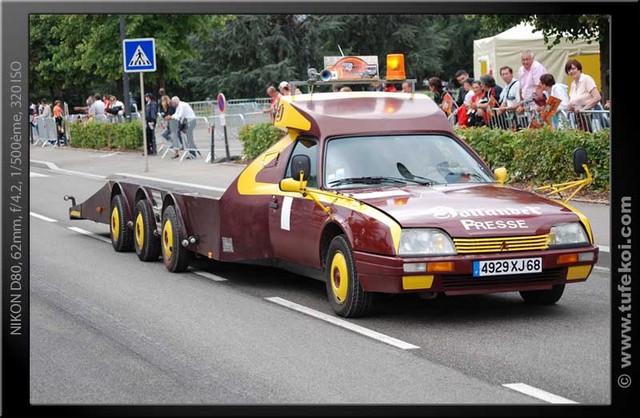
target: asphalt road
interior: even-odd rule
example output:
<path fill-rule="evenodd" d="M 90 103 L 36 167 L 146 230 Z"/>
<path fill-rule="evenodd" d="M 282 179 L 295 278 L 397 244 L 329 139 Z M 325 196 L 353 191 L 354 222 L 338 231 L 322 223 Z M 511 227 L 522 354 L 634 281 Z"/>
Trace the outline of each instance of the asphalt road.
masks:
<path fill-rule="evenodd" d="M 363 327 L 362 334 L 319 318 L 323 314 L 335 318 L 327 302 L 323 283 L 273 269 L 207 262 L 196 265 L 190 273 L 170 274 L 160 262 L 142 264 L 134 253 L 116 254 L 108 241 L 108 226 L 87 221 L 69 221 L 63 195 L 70 192 L 80 199 L 94 193 L 104 181 L 32 167 L 31 188 L 30 268 L 31 286 L 31 399 L 34 404 L 86 403 L 93 404 L 285 404 L 543 404 L 555 402 L 597 405 L 610 403 L 610 273 L 606 266 L 598 266 L 587 282 L 568 286 L 560 303 L 550 307 L 527 307 L 517 294 L 441 298 L 429 301 L 407 296 L 382 297 L 374 316 L 342 322 Z M 305 314 L 275 302 L 288 301 L 311 311 Z M 374 331 L 401 341 L 401 347 L 380 340 Z M 543 396 L 522 393 L 513 389 L 522 387 L 543 390 Z"/>

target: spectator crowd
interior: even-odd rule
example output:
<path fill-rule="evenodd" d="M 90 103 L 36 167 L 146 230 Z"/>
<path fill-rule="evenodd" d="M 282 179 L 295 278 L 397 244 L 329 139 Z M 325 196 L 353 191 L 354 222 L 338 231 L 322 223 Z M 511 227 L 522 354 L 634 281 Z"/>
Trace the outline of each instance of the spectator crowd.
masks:
<path fill-rule="evenodd" d="M 591 131 L 609 126 L 608 113 L 610 103 L 602 104 L 602 97 L 593 77 L 582 72 L 582 65 L 578 60 L 570 59 L 565 65 L 565 72 L 571 80 L 571 88 L 562 83 L 557 83 L 554 76 L 548 72 L 542 63 L 536 60 L 533 51 L 522 51 L 521 56 L 521 67 L 516 71 L 507 65 L 498 70 L 505 87 L 499 86 L 492 75 L 486 74 L 475 80 L 471 78 L 466 70 L 459 70 L 454 76 L 461 87 L 455 99 L 446 89 L 439 78 L 433 77 L 427 81 L 434 100 L 450 118 L 453 123 L 461 127 L 473 127 L 486 126 L 511 129 L 536 128 L 546 125 L 555 128 L 571 127 Z"/>

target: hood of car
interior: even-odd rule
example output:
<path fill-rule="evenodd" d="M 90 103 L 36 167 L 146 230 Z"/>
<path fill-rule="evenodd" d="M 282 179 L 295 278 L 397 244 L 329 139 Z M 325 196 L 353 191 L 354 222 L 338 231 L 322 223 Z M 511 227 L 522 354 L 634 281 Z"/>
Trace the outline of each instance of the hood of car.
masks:
<path fill-rule="evenodd" d="M 453 237 L 510 236 L 547 234 L 554 224 L 565 222 L 579 221 L 577 214 L 562 204 L 533 193 L 498 184 L 450 184 L 430 187 L 418 186 L 395 188 L 379 188 L 360 191 L 352 190 L 347 194 L 390 215 L 404 228 L 433 227 L 443 229 Z"/>

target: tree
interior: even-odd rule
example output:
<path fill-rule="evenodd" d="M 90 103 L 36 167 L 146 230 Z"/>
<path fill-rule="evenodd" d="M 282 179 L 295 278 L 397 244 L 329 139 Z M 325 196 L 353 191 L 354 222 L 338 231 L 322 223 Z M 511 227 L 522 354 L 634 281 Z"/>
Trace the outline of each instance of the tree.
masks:
<path fill-rule="evenodd" d="M 310 67 L 323 69 L 323 56 L 345 55 L 378 55 L 381 78 L 386 74 L 386 54 L 404 53 L 406 76 L 420 81 L 433 75 L 447 80 L 458 68 L 469 68 L 472 63 L 471 43 L 478 31 L 478 21 L 461 15 L 416 15 L 374 14 L 332 15 L 259 14 L 251 15 L 126 15 L 126 38 L 155 38 L 157 71 L 145 74 L 146 91 L 155 91 L 159 86 L 187 101 L 201 100 L 223 91 L 228 98 L 263 97 L 268 84 L 277 84 L 283 80 L 305 80 Z M 38 97 L 63 97 L 83 104 L 86 96 L 94 92 L 119 94 L 122 75 L 122 50 L 119 33 L 119 15 L 34 15 L 30 16 L 30 46 L 31 90 Z"/>
<path fill-rule="evenodd" d="M 223 91 L 227 97 L 263 97 L 268 85 L 299 77 L 300 71 L 304 63 L 300 61 L 303 32 L 299 30 L 302 20 L 294 15 L 240 15 L 233 19 L 228 19 L 223 27 L 213 31 L 207 39 L 200 39 L 193 43 L 193 48 L 199 50 L 203 59 L 190 62 L 191 71 L 186 78 L 187 85 L 198 97 L 212 97 Z"/>
<path fill-rule="evenodd" d="M 483 29 L 494 33 L 505 30 L 522 22 L 526 22 L 532 25 L 538 30 L 542 32 L 545 42 L 551 48 L 565 38 L 572 41 L 580 38 L 599 42 L 602 95 L 604 99 L 609 98 L 609 88 L 607 77 L 610 67 L 610 51 L 609 47 L 610 33 L 610 27 L 609 16 L 605 15 L 492 15 L 483 17 Z M 556 37 L 553 42 L 549 44 L 550 37 Z"/>
<path fill-rule="evenodd" d="M 191 62 L 192 70 L 186 79 L 191 90 L 201 97 L 212 97 L 222 90 L 229 97 L 250 97 L 263 96 L 268 84 L 278 84 L 281 80 L 305 80 L 308 68 L 323 69 L 323 56 L 356 55 L 375 55 L 379 57 L 380 75 L 384 77 L 386 70 L 386 55 L 392 53 L 404 53 L 407 77 L 421 80 L 430 76 L 448 75 L 444 66 L 457 67 L 462 64 L 454 64 L 449 60 L 452 43 L 462 50 L 461 42 L 455 33 L 465 25 L 477 28 L 478 23 L 456 18 L 457 25 L 450 25 L 451 16 L 417 15 L 298 15 L 275 14 L 271 15 L 243 15 L 227 21 L 224 27 L 214 31 L 209 39 L 196 41 L 193 47 L 199 51 L 204 60 Z M 472 29 L 464 31 L 467 37 L 476 32 Z M 473 55 L 468 54 L 469 65 Z"/>
<path fill-rule="evenodd" d="M 30 61 L 33 82 L 30 91 L 57 96 L 79 94 L 74 100 L 84 99 L 87 95 L 96 91 L 109 92 L 117 88 L 123 72 L 122 49 L 119 34 L 119 15 L 96 14 L 92 15 L 30 15 Z M 197 53 L 190 45 L 190 39 L 206 36 L 224 21 L 224 16 L 190 15 L 127 15 L 126 20 L 126 37 L 130 39 L 137 38 L 155 38 L 156 48 L 157 71 L 144 75 L 150 86 L 163 86 L 168 82 L 179 84 L 182 80 L 186 60 L 197 58 Z"/>

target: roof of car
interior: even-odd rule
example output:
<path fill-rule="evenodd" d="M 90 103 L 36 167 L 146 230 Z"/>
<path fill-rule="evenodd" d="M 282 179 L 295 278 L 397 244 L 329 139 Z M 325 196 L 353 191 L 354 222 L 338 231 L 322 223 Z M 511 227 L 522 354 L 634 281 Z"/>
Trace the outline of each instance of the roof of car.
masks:
<path fill-rule="evenodd" d="M 318 93 L 281 97 L 281 107 L 276 117 L 276 126 L 297 129 L 317 137 L 326 137 L 338 135 L 351 135 L 358 134 L 438 131 L 454 132 L 445 114 L 432 99 L 423 94 L 378 92 L 340 92 L 336 93 Z"/>

